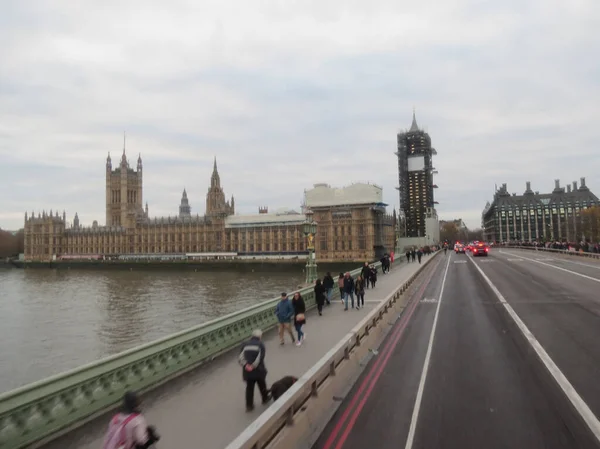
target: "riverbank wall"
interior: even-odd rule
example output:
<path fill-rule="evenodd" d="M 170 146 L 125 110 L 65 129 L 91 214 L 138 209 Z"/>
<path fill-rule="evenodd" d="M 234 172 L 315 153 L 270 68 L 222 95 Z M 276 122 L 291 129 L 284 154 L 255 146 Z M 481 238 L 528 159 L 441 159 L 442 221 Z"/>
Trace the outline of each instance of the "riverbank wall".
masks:
<path fill-rule="evenodd" d="M 269 260 L 251 259 L 243 260 L 221 260 L 199 261 L 67 261 L 33 262 L 14 261 L 12 266 L 24 269 L 95 270 L 124 270 L 128 271 L 145 270 L 208 271 L 227 271 L 231 270 L 240 271 L 287 271 L 291 269 L 304 269 L 307 260 L 297 259 L 275 259 Z M 353 261 L 349 262 L 330 262 L 318 264 L 318 272 L 331 271 L 334 276 L 336 272 L 353 270 L 361 266 L 359 262 Z"/>

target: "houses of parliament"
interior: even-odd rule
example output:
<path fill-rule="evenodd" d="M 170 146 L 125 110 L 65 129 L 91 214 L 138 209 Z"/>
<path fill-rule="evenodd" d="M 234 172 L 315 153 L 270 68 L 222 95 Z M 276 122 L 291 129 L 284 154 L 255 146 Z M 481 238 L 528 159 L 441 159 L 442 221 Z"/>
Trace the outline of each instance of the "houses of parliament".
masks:
<path fill-rule="evenodd" d="M 305 192 L 305 203 L 301 212 L 287 210 L 269 214 L 268 207 L 260 207 L 257 214 L 236 215 L 234 197 L 226 199 L 215 160 L 206 199 L 206 208 L 204 215 L 192 214 L 185 188 L 177 216 L 154 218 L 149 217 L 148 204 L 143 202 L 143 166 L 140 154 L 135 169 L 129 164 L 124 148 L 120 163 L 114 167 L 109 153 L 105 164 L 106 186 L 106 223 L 101 227 L 95 220 L 91 226 L 82 226 L 76 212 L 72 224 L 67 224 L 66 213 L 48 212 L 25 214 L 25 242 L 24 255 L 25 261 L 50 261 L 58 259 L 109 259 L 126 257 L 132 259 L 155 255 L 211 254 L 222 253 L 260 257 L 305 255 L 308 248 L 303 226 L 308 215 L 317 222 L 317 233 L 315 237 L 315 254 L 318 261 L 359 261 L 372 260 L 393 249 L 395 241 L 396 215 L 388 215 L 381 200 L 381 187 L 370 184 L 355 184 L 343 189 L 333 189 L 325 184 L 319 184 Z"/>

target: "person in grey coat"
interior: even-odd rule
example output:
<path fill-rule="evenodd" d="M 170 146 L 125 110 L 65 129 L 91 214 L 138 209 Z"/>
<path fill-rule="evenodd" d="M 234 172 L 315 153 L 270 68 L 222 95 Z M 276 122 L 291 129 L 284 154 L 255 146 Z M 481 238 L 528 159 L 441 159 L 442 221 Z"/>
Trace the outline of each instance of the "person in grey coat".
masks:
<path fill-rule="evenodd" d="M 238 360 L 243 370 L 243 379 L 246 383 L 246 411 L 250 412 L 254 410 L 254 388 L 257 384 L 261 394 L 263 404 L 269 403 L 270 397 L 266 382 L 267 369 L 264 362 L 266 353 L 266 349 L 262 339 L 262 331 L 258 329 L 252 332 L 252 337 L 242 345 Z"/>

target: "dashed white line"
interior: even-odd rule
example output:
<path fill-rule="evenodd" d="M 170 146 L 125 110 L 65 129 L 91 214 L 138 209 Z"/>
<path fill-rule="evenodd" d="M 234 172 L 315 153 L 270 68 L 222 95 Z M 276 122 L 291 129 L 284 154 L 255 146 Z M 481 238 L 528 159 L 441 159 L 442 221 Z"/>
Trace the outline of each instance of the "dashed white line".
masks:
<path fill-rule="evenodd" d="M 544 365 L 577 411 L 586 423 L 598 441 L 600 442 L 600 422 L 586 403 L 539 342 L 516 313 L 500 292 L 483 271 L 483 270 L 474 263 L 475 267 L 503 305 L 529 343 L 533 348 Z"/>
<path fill-rule="evenodd" d="M 414 439 L 424 390 L 425 384 L 430 363 L 431 354 L 436 331 L 439 313 L 448 271 L 451 258 L 450 256 L 446 265 L 442 283 L 440 294 L 435 313 L 430 336 L 427 350 L 419 384 L 418 389 L 407 438 L 405 449 L 412 449 Z"/>
<path fill-rule="evenodd" d="M 526 260 L 527 260 L 543 265 L 572 274 L 600 283 L 600 279 L 570 270 L 550 264 L 534 259 L 528 258 L 523 256 L 519 256 L 521 257 Z M 508 253 L 508 252 L 501 251 L 502 253 L 507 254 L 514 256 L 516 256 L 512 253 Z"/>

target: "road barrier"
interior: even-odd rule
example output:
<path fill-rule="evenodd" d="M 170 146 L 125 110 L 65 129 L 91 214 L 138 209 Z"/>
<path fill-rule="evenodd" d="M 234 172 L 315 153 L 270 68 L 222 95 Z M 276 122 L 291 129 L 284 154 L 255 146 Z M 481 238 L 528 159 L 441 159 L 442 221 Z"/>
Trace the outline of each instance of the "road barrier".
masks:
<path fill-rule="evenodd" d="M 596 253 L 585 252 L 575 251 L 562 250 L 551 248 L 538 247 L 522 246 L 505 246 L 503 245 L 498 247 L 502 248 L 517 249 L 534 251 L 547 252 L 569 256 L 576 257 L 585 257 L 595 259 L 600 259 L 600 254 Z"/>
<path fill-rule="evenodd" d="M 275 327 L 277 321 L 273 311 L 280 298 L 275 298 L 152 342 L 25 386 L 0 395 L 0 449 L 18 449 L 34 443 L 45 443 L 113 409 L 120 404 L 123 394 L 128 390 L 147 391 L 207 362 L 235 347 L 248 338 L 253 330 L 259 328 L 265 331 Z M 308 309 L 316 307 L 313 286 L 300 290 Z M 362 267 L 350 273 L 355 278 L 360 272 Z M 339 290 L 334 288 L 334 297 L 339 299 Z M 371 265 L 378 268 L 382 265 L 378 262 Z"/>
<path fill-rule="evenodd" d="M 405 282 L 389 295 L 334 347 L 307 372 L 283 395 L 226 447 L 226 449 L 293 449 L 310 448 L 339 405 L 332 397 L 340 387 L 350 387 L 364 368 L 363 360 L 390 328 L 390 319 L 395 320 L 399 315 L 392 316 L 392 311 L 397 313 L 403 309 L 400 299 L 421 272 L 442 251 L 438 252 L 426 259 L 422 267 Z"/>

